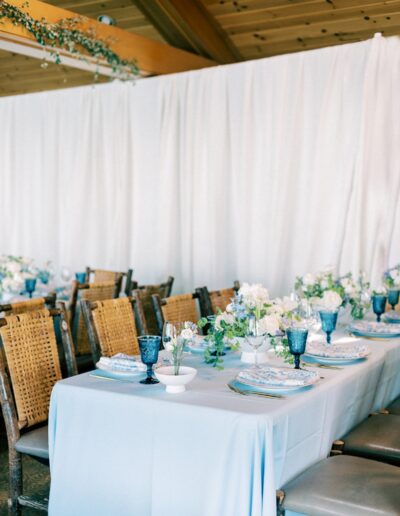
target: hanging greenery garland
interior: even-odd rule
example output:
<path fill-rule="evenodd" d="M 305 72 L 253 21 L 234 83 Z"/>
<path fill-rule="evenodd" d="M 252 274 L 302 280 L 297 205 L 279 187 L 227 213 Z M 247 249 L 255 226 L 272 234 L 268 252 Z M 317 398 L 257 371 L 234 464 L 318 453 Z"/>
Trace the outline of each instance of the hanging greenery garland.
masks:
<path fill-rule="evenodd" d="M 104 41 L 96 38 L 96 31 L 91 28 L 83 30 L 79 27 L 86 18 L 81 17 L 64 19 L 57 23 L 48 23 L 43 17 L 40 21 L 32 18 L 29 14 L 15 6 L 4 1 L 0 1 L 0 20 L 8 19 L 15 25 L 19 25 L 25 28 L 41 46 L 47 47 L 56 64 L 62 64 L 60 52 L 64 50 L 89 63 L 88 57 L 93 58 L 98 66 L 107 63 L 110 67 L 112 73 L 111 77 L 126 81 L 134 79 L 140 72 L 135 62 L 121 59 L 119 55 L 111 49 L 111 40 Z M 21 7 L 28 7 L 28 2 Z M 95 72 L 95 80 L 99 73 Z"/>

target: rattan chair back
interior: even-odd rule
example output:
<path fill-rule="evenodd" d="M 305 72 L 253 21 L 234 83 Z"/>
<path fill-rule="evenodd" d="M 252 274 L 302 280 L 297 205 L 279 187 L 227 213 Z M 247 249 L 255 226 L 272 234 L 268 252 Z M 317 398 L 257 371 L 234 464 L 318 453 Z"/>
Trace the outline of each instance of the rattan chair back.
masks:
<path fill-rule="evenodd" d="M 84 315 L 92 350 L 93 358 L 95 362 L 102 356 L 110 357 L 118 353 L 124 353 L 130 355 L 140 354 L 137 337 L 138 333 L 142 333 L 143 329 L 141 326 L 138 332 L 135 317 L 134 306 L 135 300 L 125 297 L 124 298 L 112 299 L 94 302 L 82 301 L 82 310 Z"/>
<path fill-rule="evenodd" d="M 55 383 L 62 378 L 53 321 L 48 309 L 43 309 L 6 317 L 4 326 L 0 327 L 0 332 L 14 395 L 18 418 L 19 427 L 28 427 L 46 421 L 48 417 L 48 410 L 51 392 Z"/>
<path fill-rule="evenodd" d="M 152 297 L 153 304 L 156 314 L 159 330 L 159 332 L 162 332 L 164 321 L 168 321 L 173 323 L 177 323 L 189 321 L 195 323 L 199 320 L 198 297 L 198 293 L 192 294 L 183 294 L 169 297 L 161 300 L 160 296 L 155 293 Z"/>
<path fill-rule="evenodd" d="M 6 315 L 16 315 L 22 313 L 39 310 L 46 308 L 54 308 L 56 303 L 56 294 L 52 293 L 45 297 L 39 297 L 26 300 L 20 301 L 4 304 L 0 304 L 0 313 L 4 313 Z"/>
<path fill-rule="evenodd" d="M 123 280 L 125 276 L 124 291 L 127 296 L 130 296 L 133 287 L 132 284 L 133 269 L 130 269 L 126 272 L 118 272 L 102 269 L 91 269 L 90 267 L 86 267 L 86 282 L 120 281 L 120 290 L 117 295 L 119 295 L 122 289 Z"/>
<path fill-rule="evenodd" d="M 220 311 L 225 311 L 226 307 L 230 304 L 235 295 L 235 290 L 232 288 L 227 288 L 225 289 L 209 292 L 212 309 L 213 313 L 216 314 Z"/>
<path fill-rule="evenodd" d="M 77 297 L 83 300 L 90 301 L 98 301 L 116 298 L 118 294 L 118 282 L 110 281 L 105 282 L 91 283 L 84 285 L 78 285 L 77 289 Z M 74 311 L 72 323 L 74 331 L 74 341 L 77 355 L 91 354 L 91 348 L 85 322 L 80 313 L 80 306 L 77 299 L 75 299 L 75 311 Z"/>

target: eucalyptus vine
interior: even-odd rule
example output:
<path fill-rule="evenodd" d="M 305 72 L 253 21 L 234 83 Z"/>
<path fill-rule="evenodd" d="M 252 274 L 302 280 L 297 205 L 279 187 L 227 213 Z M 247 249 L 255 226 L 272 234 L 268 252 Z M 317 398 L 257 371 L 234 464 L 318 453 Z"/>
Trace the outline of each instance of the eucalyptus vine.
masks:
<path fill-rule="evenodd" d="M 98 66 L 106 63 L 110 66 L 112 73 L 112 78 L 117 78 L 121 80 L 131 80 L 139 75 L 139 70 L 135 62 L 122 59 L 111 47 L 112 39 L 103 40 L 96 37 L 96 31 L 92 28 L 82 29 L 80 24 L 87 19 L 83 17 L 68 18 L 55 23 L 49 23 L 43 18 L 39 20 L 33 18 L 26 12 L 15 6 L 4 1 L 0 1 L 0 25 L 3 19 L 8 19 L 15 25 L 23 26 L 34 37 L 38 44 L 48 49 L 56 64 L 61 64 L 61 52 L 66 51 L 87 62 L 90 56 Z M 27 8 L 28 2 L 21 6 Z M 96 78 L 99 73 L 94 73 Z"/>

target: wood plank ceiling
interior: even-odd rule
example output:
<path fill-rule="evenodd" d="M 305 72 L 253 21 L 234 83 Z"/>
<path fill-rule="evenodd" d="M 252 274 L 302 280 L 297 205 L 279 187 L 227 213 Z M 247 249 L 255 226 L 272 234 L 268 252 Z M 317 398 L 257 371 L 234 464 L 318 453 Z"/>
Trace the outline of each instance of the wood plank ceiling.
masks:
<path fill-rule="evenodd" d="M 252 59 L 369 39 L 376 31 L 388 35 L 400 34 L 400 0 L 199 0 L 49 0 L 49 3 L 95 19 L 101 14 L 107 14 L 115 19 L 118 27 L 213 59 L 221 63 Z M 0 96 L 93 83 L 93 74 L 69 68 L 50 65 L 43 70 L 41 61 L 0 51 Z"/>

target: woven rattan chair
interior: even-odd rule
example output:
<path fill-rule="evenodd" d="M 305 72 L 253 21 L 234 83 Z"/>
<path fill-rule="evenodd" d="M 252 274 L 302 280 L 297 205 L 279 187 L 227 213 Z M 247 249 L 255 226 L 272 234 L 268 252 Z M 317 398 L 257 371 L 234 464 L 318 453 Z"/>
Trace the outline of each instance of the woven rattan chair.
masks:
<path fill-rule="evenodd" d="M 171 275 L 166 282 L 155 285 L 140 286 L 136 289 L 132 291 L 132 296 L 136 299 L 141 306 L 146 321 L 147 331 L 149 335 L 159 335 L 160 333 L 154 306 L 152 300 L 152 296 L 157 293 L 161 299 L 170 297 L 174 279 Z"/>
<path fill-rule="evenodd" d="M 80 300 L 96 301 L 117 298 L 120 290 L 121 277 L 116 281 L 109 281 L 105 282 L 81 284 L 74 282 L 71 304 L 71 324 L 72 332 L 79 371 L 82 372 L 93 369 L 94 365 L 92 358 L 92 351 L 84 319 L 81 317 Z"/>
<path fill-rule="evenodd" d="M 122 298 L 94 302 L 83 300 L 81 302 L 82 312 L 85 320 L 92 352 L 93 360 L 95 364 L 102 356 L 110 357 L 118 353 L 124 353 L 130 355 L 135 355 L 140 353 L 137 338 L 138 334 L 143 335 L 147 333 L 146 323 L 141 308 L 138 304 L 135 299 L 126 297 Z"/>
<path fill-rule="evenodd" d="M 56 302 L 56 293 L 52 293 L 45 297 L 40 297 L 29 299 L 27 300 L 4 304 L 0 304 L 0 313 L 4 313 L 4 315 L 16 315 L 22 313 L 33 311 L 40 309 L 47 308 L 55 308 Z"/>
<path fill-rule="evenodd" d="M 145 290 L 152 295 L 157 294 L 163 299 L 171 296 L 172 289 L 174 281 L 174 277 L 169 276 L 166 282 L 158 284 L 139 285 L 137 282 L 132 282 L 132 294 L 134 290 Z"/>
<path fill-rule="evenodd" d="M 158 294 L 154 294 L 152 297 L 153 304 L 156 315 L 159 331 L 161 335 L 163 327 L 165 321 L 176 323 L 190 321 L 196 324 L 199 320 L 198 293 L 194 293 L 192 294 L 185 294 L 172 296 L 168 298 L 161 299 Z"/>
<path fill-rule="evenodd" d="M 102 269 L 93 269 L 89 267 L 86 267 L 86 283 L 94 282 L 117 281 L 121 278 L 120 289 L 119 295 L 121 291 L 124 278 L 125 278 L 124 287 L 124 293 L 129 297 L 133 287 L 132 280 L 133 273 L 133 269 L 130 269 L 126 272 L 118 272 Z"/>
<path fill-rule="evenodd" d="M 220 311 L 224 312 L 226 308 L 239 289 L 240 285 L 238 281 L 235 281 L 233 287 L 214 291 L 208 291 L 207 287 L 196 288 L 196 291 L 199 296 L 199 302 L 200 306 L 201 316 L 204 317 L 215 315 Z"/>
<path fill-rule="evenodd" d="M 49 459 L 47 429 L 48 412 L 51 392 L 55 383 L 62 378 L 60 360 L 54 327 L 55 320 L 59 318 L 62 331 L 63 351 L 69 375 L 77 374 L 77 370 L 68 319 L 64 304 L 60 303 L 57 309 L 43 309 L 10 316 L 0 319 L 0 329 L 1 345 L 4 352 L 0 354 L 0 401 L 4 418 L 8 440 L 9 454 L 9 515 L 20 514 L 21 505 L 46 511 L 47 503 L 22 495 L 22 454 L 28 455 L 47 465 Z"/>

